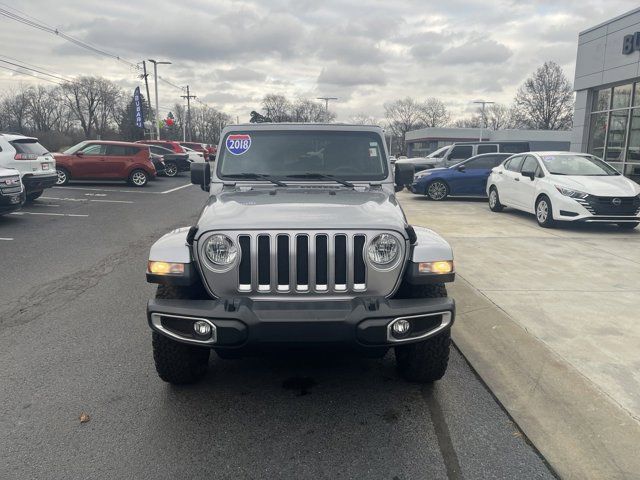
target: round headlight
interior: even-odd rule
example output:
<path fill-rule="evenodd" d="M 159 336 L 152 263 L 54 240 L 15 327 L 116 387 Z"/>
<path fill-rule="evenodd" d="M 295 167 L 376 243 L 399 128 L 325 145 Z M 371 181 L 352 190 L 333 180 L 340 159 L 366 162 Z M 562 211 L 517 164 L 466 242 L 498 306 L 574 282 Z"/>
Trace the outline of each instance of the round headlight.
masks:
<path fill-rule="evenodd" d="M 238 254 L 238 249 L 230 238 L 221 234 L 216 234 L 207 239 L 204 249 L 205 255 L 213 264 L 221 266 L 227 266 L 234 262 Z"/>
<path fill-rule="evenodd" d="M 393 262 L 398 258 L 400 251 L 400 242 L 391 234 L 384 233 L 375 237 L 370 244 L 367 250 L 369 260 L 376 265 L 387 265 Z"/>

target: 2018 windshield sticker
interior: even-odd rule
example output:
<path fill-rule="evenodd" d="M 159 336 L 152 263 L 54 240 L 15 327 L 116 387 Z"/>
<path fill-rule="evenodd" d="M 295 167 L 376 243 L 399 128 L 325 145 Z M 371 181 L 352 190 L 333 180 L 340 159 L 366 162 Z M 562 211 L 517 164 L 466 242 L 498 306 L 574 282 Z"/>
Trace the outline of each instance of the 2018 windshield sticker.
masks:
<path fill-rule="evenodd" d="M 251 139 L 250 135 L 246 134 L 232 134 L 227 137 L 226 143 L 226 147 L 229 152 L 234 155 L 241 155 L 247 152 L 251 145 Z"/>

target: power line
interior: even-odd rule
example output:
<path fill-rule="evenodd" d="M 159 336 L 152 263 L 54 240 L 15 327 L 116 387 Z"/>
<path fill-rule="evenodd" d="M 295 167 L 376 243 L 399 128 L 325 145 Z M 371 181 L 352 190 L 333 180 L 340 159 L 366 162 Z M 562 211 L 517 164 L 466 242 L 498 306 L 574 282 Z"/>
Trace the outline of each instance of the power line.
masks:
<path fill-rule="evenodd" d="M 0 64 L 0 68 L 17 73 L 21 75 L 31 76 L 40 80 L 48 81 L 49 82 L 60 85 L 64 85 L 63 84 L 54 80 L 52 80 L 45 78 L 39 77 L 33 74 L 26 72 L 14 69 L 1 65 Z"/>
<path fill-rule="evenodd" d="M 35 68 L 31 68 L 24 65 L 23 65 L 5 60 L 0 59 L 0 62 L 6 63 L 11 65 L 17 67 L 37 73 L 51 77 L 64 82 L 69 82 L 69 80 L 60 76 L 44 72 Z"/>

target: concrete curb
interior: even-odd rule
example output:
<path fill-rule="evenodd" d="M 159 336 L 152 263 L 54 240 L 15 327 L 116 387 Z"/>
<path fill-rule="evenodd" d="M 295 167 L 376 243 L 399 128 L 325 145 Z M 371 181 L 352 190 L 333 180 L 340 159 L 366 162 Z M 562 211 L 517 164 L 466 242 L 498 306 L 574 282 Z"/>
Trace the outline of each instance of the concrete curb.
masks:
<path fill-rule="evenodd" d="M 542 342 L 530 334 L 461 277 L 457 276 L 456 283 L 448 287 L 451 297 L 455 298 L 458 306 L 457 318 L 453 330 L 453 339 L 456 345 L 531 441 L 560 476 L 565 479 L 640 479 L 640 424 L 623 409 Z"/>

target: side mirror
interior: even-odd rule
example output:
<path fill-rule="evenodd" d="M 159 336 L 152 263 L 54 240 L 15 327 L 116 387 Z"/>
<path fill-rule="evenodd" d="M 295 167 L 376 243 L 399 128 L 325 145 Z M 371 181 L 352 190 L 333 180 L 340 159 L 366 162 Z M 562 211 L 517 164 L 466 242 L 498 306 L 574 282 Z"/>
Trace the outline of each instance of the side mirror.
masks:
<path fill-rule="evenodd" d="M 202 163 L 193 163 L 190 165 L 191 183 L 200 186 L 202 190 L 206 191 L 210 190 L 211 175 L 209 165 L 207 162 Z"/>
<path fill-rule="evenodd" d="M 83 155 L 85 154 L 81 151 L 79 151 L 74 154 L 79 157 L 85 156 Z"/>
<path fill-rule="evenodd" d="M 466 170 L 466 168 L 464 164 L 457 166 L 456 169 L 461 172 L 465 172 Z"/>
<path fill-rule="evenodd" d="M 394 182 L 396 186 L 396 191 L 401 191 L 404 187 L 412 184 L 415 172 L 414 165 L 402 163 L 401 164 L 395 163 L 395 171 Z"/>
<path fill-rule="evenodd" d="M 535 172 L 527 171 L 522 171 L 521 174 L 523 177 L 527 177 L 532 181 L 534 180 L 535 176 Z"/>

